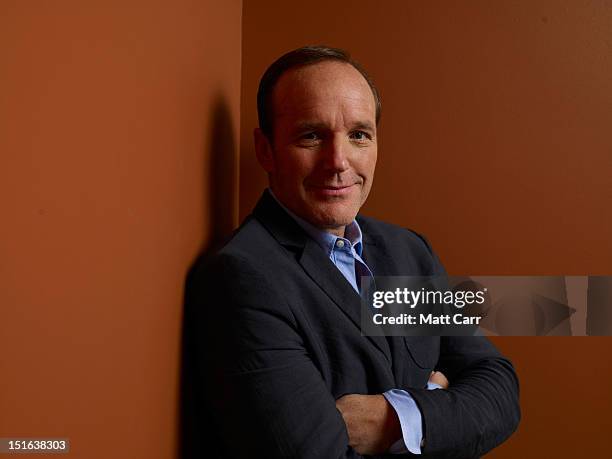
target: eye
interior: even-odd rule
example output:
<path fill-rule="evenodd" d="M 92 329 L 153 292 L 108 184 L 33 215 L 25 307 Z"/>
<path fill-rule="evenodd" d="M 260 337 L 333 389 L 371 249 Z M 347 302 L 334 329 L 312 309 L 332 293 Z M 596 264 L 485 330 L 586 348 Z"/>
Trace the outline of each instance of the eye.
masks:
<path fill-rule="evenodd" d="M 350 139 L 358 141 L 363 142 L 367 140 L 371 140 L 371 135 L 363 131 L 359 130 L 355 131 L 350 134 Z"/>
<path fill-rule="evenodd" d="M 314 131 L 310 131 L 299 135 L 297 140 L 297 144 L 304 147 L 312 147 L 316 146 L 320 144 L 322 140 L 322 136 L 318 133 Z"/>
<path fill-rule="evenodd" d="M 310 132 L 303 134 L 301 137 L 302 140 L 311 141 L 317 140 L 320 138 L 318 134 L 315 132 Z"/>

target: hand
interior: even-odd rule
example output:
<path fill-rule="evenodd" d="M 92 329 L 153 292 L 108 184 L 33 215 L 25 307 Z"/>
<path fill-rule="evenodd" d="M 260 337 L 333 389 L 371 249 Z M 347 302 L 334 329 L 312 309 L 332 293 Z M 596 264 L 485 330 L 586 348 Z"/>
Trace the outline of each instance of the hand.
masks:
<path fill-rule="evenodd" d="M 429 378 L 429 382 L 437 384 L 443 388 L 443 389 L 447 389 L 449 386 L 449 382 L 443 373 L 438 371 L 432 371 Z"/>
<path fill-rule="evenodd" d="M 336 406 L 344 418 L 349 437 L 349 444 L 357 453 L 365 455 L 380 454 L 388 451 L 392 444 L 402 437 L 400 422 L 394 409 L 387 401 L 383 395 L 370 395 L 348 394 L 336 400 Z"/>

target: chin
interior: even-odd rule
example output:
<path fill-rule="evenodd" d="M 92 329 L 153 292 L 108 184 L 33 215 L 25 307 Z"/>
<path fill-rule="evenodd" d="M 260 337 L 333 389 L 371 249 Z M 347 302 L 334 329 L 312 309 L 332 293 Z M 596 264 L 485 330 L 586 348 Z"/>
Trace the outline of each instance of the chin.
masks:
<path fill-rule="evenodd" d="M 331 206 L 324 206 L 324 208 L 317 209 L 312 215 L 313 219 L 313 224 L 321 228 L 336 228 L 349 225 L 355 218 L 357 212 L 347 208 L 344 206 L 333 205 Z"/>

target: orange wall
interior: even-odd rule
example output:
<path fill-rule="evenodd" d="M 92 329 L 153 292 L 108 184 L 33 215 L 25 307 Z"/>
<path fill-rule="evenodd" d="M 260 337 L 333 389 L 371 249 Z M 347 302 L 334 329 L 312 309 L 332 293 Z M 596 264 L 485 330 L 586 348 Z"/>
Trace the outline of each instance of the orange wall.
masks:
<path fill-rule="evenodd" d="M 186 272 L 197 252 L 216 234 L 226 232 L 236 221 L 241 29 L 241 1 L 3 1 L 0 7 L 0 301 L 0 436 L 70 437 L 72 458 L 174 458 L 177 444 L 179 353 L 183 287 Z"/>
<path fill-rule="evenodd" d="M 384 109 L 380 133 L 380 156 L 375 187 L 365 212 L 428 234 L 451 274 L 612 274 L 611 201 L 612 139 L 606 131 L 612 120 L 612 65 L 608 35 L 612 9 L 597 1 L 477 2 L 308 2 L 308 6 L 265 0 L 245 0 L 243 12 L 241 85 L 241 1 L 192 1 L 64 2 L 1 2 L 0 15 L 0 350 L 0 436 L 63 436 L 72 439 L 72 458 L 174 457 L 177 445 L 179 353 L 183 281 L 195 254 L 236 224 L 238 184 L 241 217 L 250 210 L 266 181 L 255 162 L 251 132 L 255 124 L 255 89 L 263 69 L 283 51 L 308 43 L 324 43 L 347 48 L 369 69 L 382 92 Z M 521 378 L 524 419 L 518 434 L 490 457 L 561 457 L 596 455 L 607 449 L 612 393 L 603 390 L 612 376 L 609 338 L 496 339 L 497 344 L 514 360 Z M 237 138 L 240 142 L 240 184 L 237 180 Z"/>
<path fill-rule="evenodd" d="M 370 72 L 382 93 L 383 111 L 379 135 L 379 161 L 373 191 L 363 213 L 416 229 L 428 236 L 451 274 L 584 274 L 612 274 L 612 135 L 612 54 L 610 50 L 611 7 L 599 1 L 541 0 L 533 2 L 488 1 L 444 2 L 373 1 L 334 2 L 311 0 L 306 4 L 265 0 L 245 0 L 243 11 L 243 53 L 241 110 L 240 213 L 243 218 L 250 210 L 267 182 L 257 165 L 252 144 L 252 130 L 256 125 L 255 95 L 258 81 L 265 68 L 284 51 L 307 44 L 325 44 L 347 48 Z M 612 394 L 606 390 L 612 377 L 611 338 L 497 338 L 496 343 L 515 361 L 522 384 L 523 421 L 517 434 L 490 457 L 583 457 L 609 450 L 607 438 L 612 428 Z"/>

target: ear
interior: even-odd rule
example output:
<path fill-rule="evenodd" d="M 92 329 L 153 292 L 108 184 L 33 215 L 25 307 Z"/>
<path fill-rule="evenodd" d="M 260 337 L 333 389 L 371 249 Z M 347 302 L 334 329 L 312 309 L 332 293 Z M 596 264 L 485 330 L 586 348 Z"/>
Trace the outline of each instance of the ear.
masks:
<path fill-rule="evenodd" d="M 270 142 L 267 137 L 260 128 L 254 128 L 254 142 L 255 146 L 256 154 L 258 161 L 264 170 L 269 173 L 274 172 L 275 168 L 275 163 Z"/>

